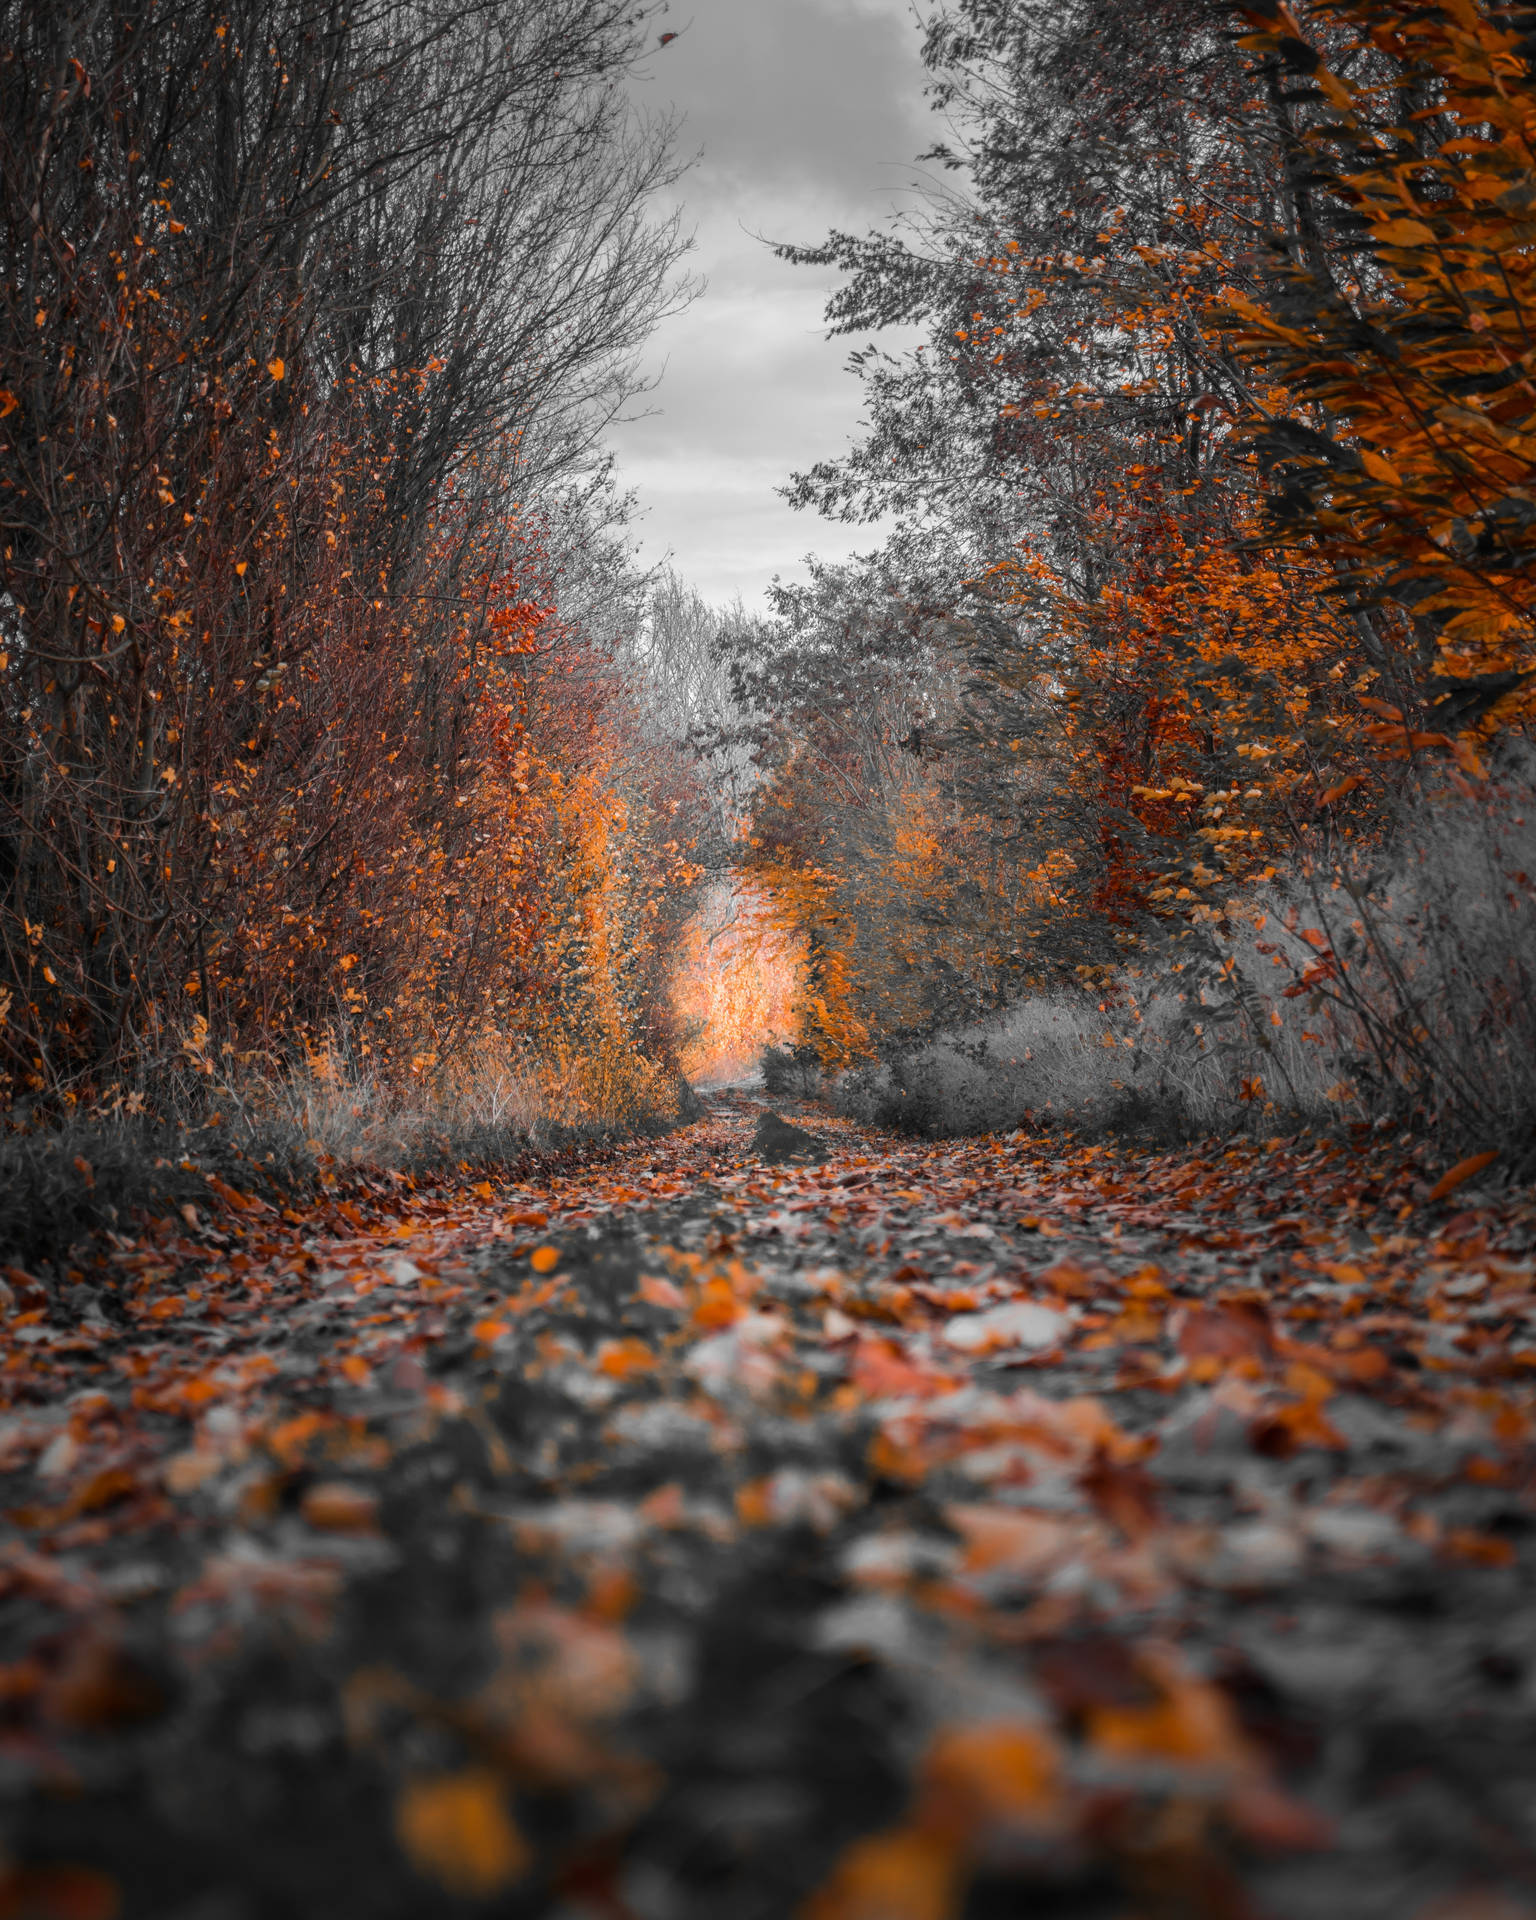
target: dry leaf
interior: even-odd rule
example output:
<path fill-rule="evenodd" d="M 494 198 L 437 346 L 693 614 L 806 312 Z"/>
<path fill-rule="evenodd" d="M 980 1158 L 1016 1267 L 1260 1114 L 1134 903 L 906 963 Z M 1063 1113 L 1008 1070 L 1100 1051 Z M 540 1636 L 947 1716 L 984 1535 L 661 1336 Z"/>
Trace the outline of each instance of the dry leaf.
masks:
<path fill-rule="evenodd" d="M 531 1851 L 510 1815 L 501 1778 L 488 1770 L 468 1769 L 460 1772 L 420 1778 L 405 1783 L 395 1802 L 395 1828 L 401 1847 L 417 1872 L 459 1898 L 483 1900 L 508 1888 L 525 1875 L 532 1863 Z"/>

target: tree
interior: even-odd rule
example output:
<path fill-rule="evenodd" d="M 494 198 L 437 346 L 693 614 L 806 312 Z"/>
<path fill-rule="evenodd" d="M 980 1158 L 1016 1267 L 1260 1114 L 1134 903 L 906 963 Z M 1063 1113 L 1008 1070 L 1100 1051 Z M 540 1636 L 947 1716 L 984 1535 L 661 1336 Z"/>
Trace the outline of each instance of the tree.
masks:
<path fill-rule="evenodd" d="M 652 201 L 672 175 L 668 127 L 634 120 L 619 82 L 644 45 L 647 11 L 607 0 L 446 0 L 428 6 L 249 0 L 209 11 L 11 1 L 0 14 L 0 190 L 3 194 L 3 629 L 0 633 L 0 912 L 7 1070 L 23 1088 L 86 1091 L 181 1055 L 188 1030 L 224 1054 L 267 1057 L 345 1017 L 409 1060 L 514 997 L 541 854 L 528 769 L 571 745 L 603 759 L 596 733 L 547 717 L 580 702 L 587 646 L 546 581 L 539 503 L 578 472 L 606 415 L 633 389 L 632 354 L 670 298 L 683 239 Z"/>
<path fill-rule="evenodd" d="M 1195 15 L 1183 6 L 957 0 L 929 21 L 925 50 L 951 134 L 932 154 L 951 182 L 886 231 L 787 252 L 845 273 L 827 316 L 845 334 L 919 320 L 928 337 L 906 357 L 860 347 L 870 430 L 849 455 L 796 477 L 790 498 L 855 522 L 894 510 L 900 527 L 874 569 L 929 608 L 956 691 L 940 732 L 947 791 L 1022 922 L 1009 943 L 978 937 L 972 963 L 1001 992 L 1064 975 L 1097 979 L 1142 944 L 1225 916 L 1248 885 L 1340 832 L 1382 834 L 1392 814 L 1396 760 L 1447 745 L 1474 769 L 1471 747 L 1451 736 L 1523 685 L 1522 478 L 1526 91 L 1499 87 L 1524 56 L 1513 11 L 1326 5 Z M 1422 717 L 1434 661 L 1468 681 Z M 815 832 L 823 866 L 848 883 L 864 852 L 831 857 L 832 836 Z M 1414 484 L 1391 450 L 1418 431 L 1424 443 Z M 871 768 L 848 817 L 886 804 Z M 805 791 L 805 827 L 834 803 Z M 1422 490 L 1410 527 L 1402 488 Z"/>

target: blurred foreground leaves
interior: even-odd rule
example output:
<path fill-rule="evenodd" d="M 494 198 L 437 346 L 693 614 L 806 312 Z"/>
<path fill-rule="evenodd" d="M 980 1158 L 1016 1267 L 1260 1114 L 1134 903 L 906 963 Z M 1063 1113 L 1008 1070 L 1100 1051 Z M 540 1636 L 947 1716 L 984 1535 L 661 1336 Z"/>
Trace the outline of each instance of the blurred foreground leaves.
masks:
<path fill-rule="evenodd" d="M 1094 1917 L 1473 1913 L 1473 1897 L 1517 1903 L 1533 1862 L 1532 1395 L 1536 1358 L 1531 1202 L 1389 1141 L 1208 1141 L 1167 1153 L 1033 1135 L 917 1145 L 806 1115 L 821 1162 L 774 1163 L 752 1151 L 757 1105 L 722 1097 L 695 1127 L 520 1186 L 385 1183 L 299 1214 L 235 1195 L 213 1221 L 104 1242 L 75 1272 L 67 1308 L 13 1269 L 0 1434 L 0 1780 L 9 1850 L 0 1914 L 205 1920 L 453 1914 L 923 1920 L 1029 1911 Z"/>

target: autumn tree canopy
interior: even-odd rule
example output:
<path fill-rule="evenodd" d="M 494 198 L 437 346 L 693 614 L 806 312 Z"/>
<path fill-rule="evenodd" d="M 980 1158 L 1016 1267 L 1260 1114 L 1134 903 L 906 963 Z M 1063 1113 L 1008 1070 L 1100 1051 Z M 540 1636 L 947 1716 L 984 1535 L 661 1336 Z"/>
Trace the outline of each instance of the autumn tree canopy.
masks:
<path fill-rule="evenodd" d="M 578 586 L 612 519 L 614 494 L 592 480 L 601 427 L 634 391 L 633 352 L 680 291 L 681 234 L 653 203 L 673 174 L 669 127 L 637 120 L 621 88 L 654 10 L 608 0 L 437 0 L 426 6 L 243 0 L 224 8 L 13 3 L 0 10 L 0 416 L 0 978 L 4 1070 L 18 1095 L 99 1098 L 153 1073 L 263 1062 L 345 1032 L 351 1051 L 424 1074 L 477 1034 L 596 1028 L 622 1054 L 656 1010 L 657 958 L 682 869 L 696 784 L 686 764 L 636 733 L 621 633 Z"/>
<path fill-rule="evenodd" d="M 1170 935 L 1223 923 L 1242 890 L 1339 836 L 1380 835 L 1404 786 L 1437 768 L 1478 780 L 1491 742 L 1526 725 L 1532 641 L 1523 572 L 1533 442 L 1527 445 L 1532 89 L 1528 16 L 1515 6 L 1322 1 L 1293 8 L 954 0 L 929 21 L 924 50 L 947 136 L 930 154 L 940 182 L 918 208 L 871 235 L 835 234 L 788 257 L 841 270 L 828 321 L 855 340 L 869 429 L 852 451 L 796 476 L 790 498 L 855 524 L 894 512 L 898 532 L 837 588 L 874 618 L 895 589 L 929 609 L 931 639 L 911 680 L 944 679 L 943 719 L 924 728 L 926 777 L 963 869 L 939 887 L 972 937 L 964 957 L 922 941 L 931 965 L 959 966 L 977 1010 L 1064 974 L 1088 980 Z M 846 809 L 830 788 L 796 789 L 804 700 L 791 689 L 763 761 L 762 832 L 796 854 L 806 902 L 837 896 L 839 925 L 884 924 L 889 905 L 867 817 L 895 818 L 875 778 Z M 961 892 L 994 871 L 1014 925 L 1008 940 Z M 866 1026 L 882 992 L 873 973 L 848 982 L 848 1009 L 823 1030 Z M 828 696 L 868 657 L 831 639 L 817 661 Z M 914 933 L 938 911 L 925 881 L 899 896 Z M 897 321 L 923 327 L 923 344 L 898 355 L 872 337 Z M 806 905 L 807 937 L 826 939 L 827 910 Z"/>

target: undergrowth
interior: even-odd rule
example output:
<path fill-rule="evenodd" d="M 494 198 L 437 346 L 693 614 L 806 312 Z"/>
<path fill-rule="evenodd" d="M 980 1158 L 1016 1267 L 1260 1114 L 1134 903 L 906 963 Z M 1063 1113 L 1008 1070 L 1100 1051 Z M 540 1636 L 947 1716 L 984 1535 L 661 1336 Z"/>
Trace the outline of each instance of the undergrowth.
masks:
<path fill-rule="evenodd" d="M 1536 760 L 1524 752 L 1483 790 L 1439 788 L 1419 796 L 1375 854 L 1318 854 L 1120 972 L 1022 1001 L 997 1017 L 923 1041 L 839 1076 L 829 1090 L 836 1108 L 864 1120 L 929 1135 L 989 1132 L 1050 1122 L 1167 1140 L 1296 1126 L 1400 1124 L 1434 1132 L 1450 1146 L 1501 1150 L 1512 1170 L 1536 1161 Z"/>
<path fill-rule="evenodd" d="M 691 1087 L 666 1069 L 605 1073 L 592 1060 L 546 1063 L 537 1075 L 483 1054 L 459 1058 L 424 1084 L 403 1090 L 337 1054 L 312 1055 L 290 1072 L 221 1083 L 200 1073 L 195 1055 L 176 1084 L 159 1087 L 155 1108 L 131 1094 L 105 1107 L 64 1117 L 15 1114 L 0 1140 L 0 1261 L 68 1288 L 68 1254 L 84 1241 L 107 1232 L 131 1233 L 147 1219 L 177 1214 L 195 1231 L 246 1198 L 277 1208 L 298 1206 L 324 1188 L 491 1174 L 667 1130 L 701 1110 Z"/>

